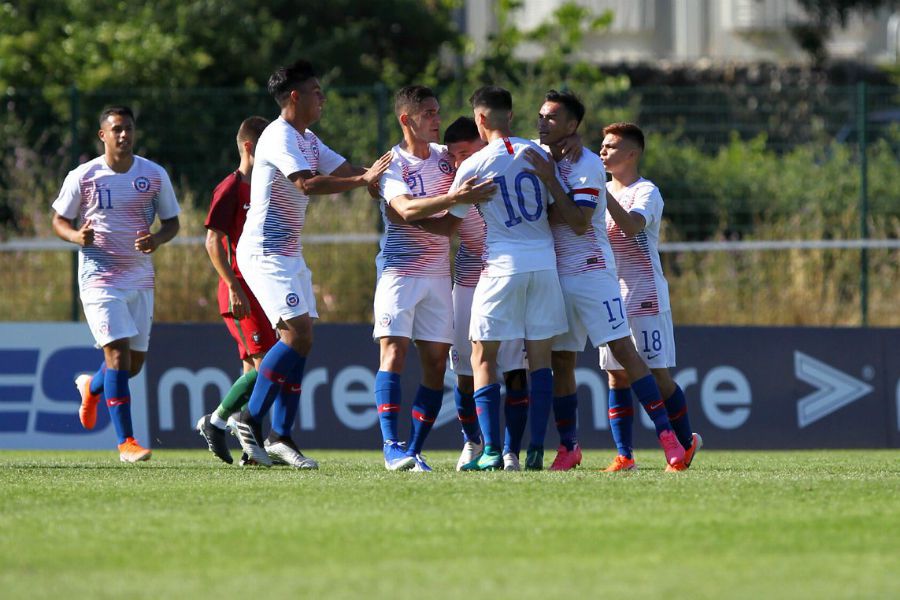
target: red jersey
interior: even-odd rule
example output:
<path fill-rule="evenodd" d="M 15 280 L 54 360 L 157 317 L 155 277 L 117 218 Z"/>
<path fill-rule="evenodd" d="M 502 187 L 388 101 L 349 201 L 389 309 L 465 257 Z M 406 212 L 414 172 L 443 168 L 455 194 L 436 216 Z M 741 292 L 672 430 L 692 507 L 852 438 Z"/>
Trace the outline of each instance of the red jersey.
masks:
<path fill-rule="evenodd" d="M 235 251 L 246 221 L 247 213 L 250 207 L 250 185 L 242 181 L 240 171 L 235 171 L 220 182 L 214 190 L 209 210 L 204 226 L 225 233 L 222 243 L 228 257 L 229 264 L 238 278 L 242 278 L 237 262 Z M 227 286 L 220 277 L 218 293 L 218 301 L 221 314 L 230 313 L 230 302 Z"/>

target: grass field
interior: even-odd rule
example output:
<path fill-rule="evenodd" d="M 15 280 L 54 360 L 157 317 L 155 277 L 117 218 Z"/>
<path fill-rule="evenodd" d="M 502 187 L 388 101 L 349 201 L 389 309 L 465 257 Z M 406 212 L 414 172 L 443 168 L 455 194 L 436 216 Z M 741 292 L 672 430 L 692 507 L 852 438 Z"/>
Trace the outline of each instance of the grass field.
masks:
<path fill-rule="evenodd" d="M 150 464 L 121 465 L 112 452 L 0 451 L 0 597 L 7 598 L 456 598 L 900 598 L 900 451 L 736 452 L 703 451 L 689 473 L 665 474 L 660 451 L 638 452 L 639 473 L 612 475 L 599 472 L 612 454 L 591 450 L 582 469 L 567 473 L 454 473 L 455 453 L 431 453 L 434 474 L 385 473 L 375 452 L 308 452 L 323 464 L 320 472 L 228 468 L 203 451 L 158 451 Z"/>

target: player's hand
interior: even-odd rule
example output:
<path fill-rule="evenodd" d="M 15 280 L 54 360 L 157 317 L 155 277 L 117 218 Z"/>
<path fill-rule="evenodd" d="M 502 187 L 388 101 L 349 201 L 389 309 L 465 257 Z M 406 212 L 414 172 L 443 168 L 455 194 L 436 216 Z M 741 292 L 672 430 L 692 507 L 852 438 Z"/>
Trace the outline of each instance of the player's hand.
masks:
<path fill-rule="evenodd" d="M 548 157 L 529 147 L 524 156 L 534 168 L 525 171 L 534 174 L 546 184 L 556 178 L 556 168 L 554 162 Z"/>
<path fill-rule="evenodd" d="M 392 152 L 389 151 L 377 159 L 362 177 L 367 186 L 372 184 L 373 182 L 377 183 L 381 176 L 387 169 L 391 162 L 392 158 Z"/>
<path fill-rule="evenodd" d="M 583 142 L 581 136 L 577 132 L 560 141 L 560 147 L 562 155 L 567 158 L 573 163 L 577 162 L 581 156 L 583 148 Z"/>
<path fill-rule="evenodd" d="M 454 199 L 455 203 L 460 204 L 466 203 L 471 204 L 479 203 L 487 201 L 491 199 L 496 190 L 496 186 L 489 179 L 476 184 L 477 177 L 472 177 L 462 183 L 458 189 L 454 192 Z"/>
<path fill-rule="evenodd" d="M 159 247 L 153 234 L 148 231 L 138 231 L 134 246 L 136 250 L 146 254 L 149 254 L 153 252 Z"/>
<path fill-rule="evenodd" d="M 74 242 L 78 244 L 82 247 L 86 247 L 92 245 L 95 237 L 95 233 L 90 219 L 86 219 L 80 228 L 76 232 L 76 236 Z"/>
<path fill-rule="evenodd" d="M 250 315 L 250 303 L 246 294 L 240 284 L 237 284 L 236 287 L 229 289 L 229 297 L 231 312 L 235 319 L 240 320 Z"/>

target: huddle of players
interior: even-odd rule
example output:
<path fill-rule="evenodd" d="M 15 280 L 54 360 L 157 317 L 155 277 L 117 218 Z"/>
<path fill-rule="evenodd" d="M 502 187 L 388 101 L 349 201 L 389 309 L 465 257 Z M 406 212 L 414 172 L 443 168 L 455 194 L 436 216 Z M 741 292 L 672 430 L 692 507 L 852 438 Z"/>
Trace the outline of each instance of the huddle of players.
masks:
<path fill-rule="evenodd" d="M 588 337 L 601 351 L 601 364 L 610 374 L 609 418 L 619 454 L 607 470 L 631 470 L 632 390 L 653 421 L 670 470 L 687 469 L 702 441 L 690 429 L 683 395 L 666 369 L 674 365 L 674 345 L 667 291 L 656 251 L 662 206 L 658 188 L 636 174 L 644 137 L 636 126 L 624 123 L 607 126 L 600 156 L 581 146 L 576 131 L 586 110 L 574 95 L 550 91 L 539 113 L 540 144 L 511 135 L 511 94 L 495 86 L 482 87 L 471 97 L 474 119 L 458 118 L 440 140 L 440 107 L 434 92 L 422 86 L 407 86 L 396 93 L 395 110 L 404 139 L 367 170 L 353 169 L 307 129 L 321 114 L 323 98 L 311 66 L 302 60 L 273 74 L 269 87 L 283 109 L 281 119 L 269 125 L 259 116 L 244 121 L 238 135 L 242 167 L 217 186 L 207 221 L 209 254 L 220 276 L 219 308 L 239 346 L 246 371 L 216 411 L 196 424 L 216 456 L 233 461 L 223 438 L 229 418 L 245 452 L 241 462 L 268 465 L 278 462 L 315 469 L 316 461 L 302 455 L 290 437 L 303 370 L 269 358 L 278 345 L 269 334 L 299 316 L 316 317 L 315 302 L 299 249 L 299 232 L 309 195 L 333 193 L 335 186 L 308 185 L 320 178 L 347 179 L 341 190 L 366 185 L 380 200 L 386 228 L 377 262 L 373 336 L 381 348 L 375 391 L 386 469 L 431 471 L 420 452 L 441 408 L 447 356 L 457 377 L 456 405 L 465 440 L 457 470 L 517 470 L 526 423 L 531 424 L 525 469 L 542 469 L 546 426 L 553 409 L 561 442 L 551 469 L 568 470 L 582 462 L 577 439 L 575 359 Z M 400 441 L 401 379 L 410 342 L 415 342 L 423 376 L 412 403 L 410 440 Z M 295 234 L 296 263 L 288 265 L 277 242 Z M 252 252 L 239 234 L 244 219 L 259 233 Z M 295 189 L 294 230 L 278 219 Z M 261 417 L 279 403 L 273 413 L 273 432 L 262 444 Z M 504 439 L 500 439 L 501 376 L 506 384 Z M 256 268 L 248 287 L 238 274 L 242 259 Z M 460 238 L 452 279 L 449 264 L 450 236 Z M 304 362 L 309 349 L 289 345 Z M 306 281 L 286 283 L 298 270 Z M 269 299 L 256 304 L 252 290 Z M 605 163 L 613 177 L 607 185 Z"/>

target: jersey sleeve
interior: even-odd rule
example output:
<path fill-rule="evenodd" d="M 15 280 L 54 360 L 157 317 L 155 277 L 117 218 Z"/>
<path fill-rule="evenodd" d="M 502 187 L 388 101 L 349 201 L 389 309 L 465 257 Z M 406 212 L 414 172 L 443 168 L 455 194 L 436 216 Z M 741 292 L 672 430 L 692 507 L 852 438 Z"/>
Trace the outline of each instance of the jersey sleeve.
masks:
<path fill-rule="evenodd" d="M 343 164 L 347 161 L 343 156 L 334 151 L 324 143 L 317 137 L 317 141 L 319 149 L 319 172 L 322 174 L 331 174 Z"/>
<path fill-rule="evenodd" d="M 575 164 L 569 178 L 569 185 L 573 199 L 577 205 L 597 209 L 600 193 L 606 191 L 606 172 L 601 160 L 592 156 L 581 160 Z"/>
<path fill-rule="evenodd" d="M 176 217 L 180 212 L 180 207 L 177 201 L 174 190 L 166 170 L 160 167 L 159 172 L 161 184 L 159 194 L 157 201 L 157 214 L 162 221 Z"/>
<path fill-rule="evenodd" d="M 644 185 L 636 192 L 634 200 L 629 212 L 635 212 L 639 214 L 645 219 L 645 228 L 661 220 L 663 201 L 658 189 L 655 185 Z"/>
<path fill-rule="evenodd" d="M 403 176 L 402 167 L 399 158 L 394 158 L 386 171 L 381 178 L 381 185 L 382 195 L 389 205 L 394 198 L 405 195 L 413 195 Z"/>
<path fill-rule="evenodd" d="M 266 157 L 286 178 L 295 173 L 302 171 L 312 171 L 311 167 L 301 150 L 295 139 L 291 139 L 291 132 L 282 129 L 278 138 L 273 140 L 266 153 Z M 298 134 L 293 133 L 294 137 Z M 261 154 L 258 149 L 258 154 Z"/>
<path fill-rule="evenodd" d="M 73 170 L 68 173 L 63 183 L 57 198 L 52 204 L 52 208 L 62 217 L 73 220 L 79 215 L 82 200 L 79 182 L 79 173 Z"/>
<path fill-rule="evenodd" d="M 225 233 L 230 231 L 238 207 L 240 179 L 231 175 L 214 190 L 209 210 L 204 224 L 207 229 L 213 229 Z"/>

